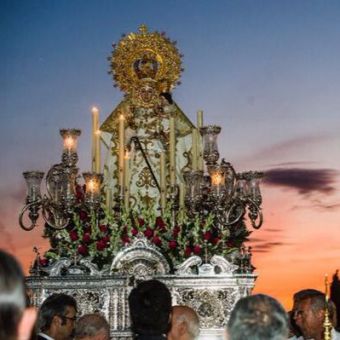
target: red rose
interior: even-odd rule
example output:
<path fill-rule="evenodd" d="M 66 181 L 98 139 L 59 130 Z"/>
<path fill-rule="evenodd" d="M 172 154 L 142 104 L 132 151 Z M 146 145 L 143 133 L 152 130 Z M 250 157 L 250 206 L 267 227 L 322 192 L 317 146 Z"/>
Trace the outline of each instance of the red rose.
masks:
<path fill-rule="evenodd" d="M 136 228 L 132 228 L 131 233 L 134 237 L 135 236 L 138 234 L 138 230 Z"/>
<path fill-rule="evenodd" d="M 166 226 L 166 225 L 161 216 L 157 216 L 156 219 L 155 223 L 155 227 L 158 228 L 163 231 L 167 228 L 165 228 Z"/>
<path fill-rule="evenodd" d="M 168 242 L 168 245 L 170 249 L 175 249 L 177 246 L 177 242 L 174 240 L 172 240 Z"/>
<path fill-rule="evenodd" d="M 138 218 L 139 227 L 140 226 L 144 226 L 145 222 L 143 218 Z"/>
<path fill-rule="evenodd" d="M 88 219 L 88 215 L 86 211 L 82 210 L 79 212 L 79 217 L 81 221 L 84 221 Z"/>
<path fill-rule="evenodd" d="M 78 234 L 76 230 L 73 230 L 69 232 L 69 234 L 71 241 L 77 241 L 79 239 Z"/>
<path fill-rule="evenodd" d="M 106 246 L 108 246 L 110 241 L 110 237 L 111 236 L 107 235 L 101 239 L 106 243 Z"/>
<path fill-rule="evenodd" d="M 82 244 L 78 246 L 78 253 L 81 255 L 87 255 L 88 251 L 88 249 L 86 245 L 82 245 Z"/>
<path fill-rule="evenodd" d="M 84 197 L 82 192 L 76 192 L 76 198 L 78 202 L 81 202 L 83 200 L 83 196 Z"/>
<path fill-rule="evenodd" d="M 216 237 L 212 239 L 211 242 L 213 245 L 217 245 L 220 241 L 221 240 L 217 237 Z"/>
<path fill-rule="evenodd" d="M 39 264 L 44 267 L 48 265 L 48 259 L 44 258 L 39 258 Z"/>
<path fill-rule="evenodd" d="M 151 228 L 148 227 L 144 232 L 144 236 L 148 238 L 151 238 L 153 236 L 154 232 Z"/>
<path fill-rule="evenodd" d="M 121 239 L 124 244 L 130 243 L 130 237 L 129 239 L 128 234 L 127 236 L 126 234 L 122 236 Z"/>
<path fill-rule="evenodd" d="M 212 235 L 212 233 L 210 231 L 206 231 L 203 235 L 204 240 L 208 241 L 209 240 L 211 239 Z"/>
<path fill-rule="evenodd" d="M 200 254 L 202 249 L 201 246 L 198 245 L 194 246 L 193 251 L 193 252 L 195 255 L 199 255 Z"/>
<path fill-rule="evenodd" d="M 108 231 L 108 227 L 105 225 L 100 225 L 99 228 L 101 232 L 106 233 Z"/>
<path fill-rule="evenodd" d="M 162 243 L 161 239 L 160 239 L 157 235 L 153 237 L 152 241 L 155 245 L 160 246 Z"/>
<path fill-rule="evenodd" d="M 84 228 L 84 233 L 87 233 L 91 235 L 91 225 L 86 225 Z"/>
<path fill-rule="evenodd" d="M 106 241 L 102 239 L 96 242 L 96 247 L 98 251 L 101 251 L 105 249 L 107 245 L 107 242 L 104 242 Z"/>
<path fill-rule="evenodd" d="M 185 256 L 188 257 L 191 255 L 192 251 L 191 247 L 189 246 L 187 246 L 185 250 Z"/>
<path fill-rule="evenodd" d="M 91 235 L 89 233 L 85 233 L 83 236 L 82 240 L 84 241 L 82 242 L 89 243 L 91 242 Z"/>
<path fill-rule="evenodd" d="M 180 227 L 179 226 L 175 226 L 173 230 L 172 234 L 174 238 L 178 238 L 177 237 L 180 231 Z"/>
<path fill-rule="evenodd" d="M 234 243 L 232 241 L 228 241 L 227 243 L 226 241 L 226 246 L 231 248 L 234 247 Z"/>
<path fill-rule="evenodd" d="M 78 201 L 82 201 L 84 197 L 84 192 L 81 186 L 80 185 L 76 185 L 76 197 Z"/>

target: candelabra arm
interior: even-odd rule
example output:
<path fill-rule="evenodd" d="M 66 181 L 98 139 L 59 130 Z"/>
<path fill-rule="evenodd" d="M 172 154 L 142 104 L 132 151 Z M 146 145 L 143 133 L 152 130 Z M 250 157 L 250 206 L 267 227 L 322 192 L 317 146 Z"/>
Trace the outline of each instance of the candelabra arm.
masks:
<path fill-rule="evenodd" d="M 42 216 L 44 220 L 48 225 L 54 229 L 60 230 L 66 228 L 68 225 L 70 221 L 70 219 L 69 217 L 65 218 L 64 216 L 60 217 L 59 217 L 57 212 L 55 211 L 51 212 L 49 206 L 48 209 L 44 203 L 42 205 Z M 53 216 L 54 222 L 52 222 L 48 213 L 49 211 Z"/>
<path fill-rule="evenodd" d="M 245 212 L 245 208 L 243 204 L 241 205 L 240 206 L 239 202 L 234 202 L 229 209 L 226 214 L 226 219 L 223 224 L 224 226 L 228 226 L 232 225 L 236 223 L 244 216 Z M 231 222 L 230 220 L 230 216 L 233 211 L 235 207 L 241 207 L 240 212 Z"/>
<path fill-rule="evenodd" d="M 21 228 L 27 231 L 30 231 L 35 228 L 37 220 L 39 216 L 39 215 L 38 211 L 40 207 L 42 202 L 40 198 L 39 199 L 32 202 L 26 204 L 22 209 L 19 215 L 19 224 Z M 23 220 L 23 218 L 26 212 L 28 212 L 31 222 L 30 226 L 26 226 Z"/>
<path fill-rule="evenodd" d="M 257 202 L 249 198 L 248 197 L 249 207 L 250 211 L 248 215 L 251 221 L 252 226 L 254 229 L 258 229 L 262 226 L 263 220 L 263 214 L 259 205 Z"/>

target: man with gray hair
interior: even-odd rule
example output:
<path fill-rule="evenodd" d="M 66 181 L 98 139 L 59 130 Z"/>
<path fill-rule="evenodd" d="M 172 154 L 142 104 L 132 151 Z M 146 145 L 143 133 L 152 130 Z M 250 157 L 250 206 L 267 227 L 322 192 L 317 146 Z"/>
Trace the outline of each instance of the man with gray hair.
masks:
<path fill-rule="evenodd" d="M 254 295 L 242 298 L 237 302 L 231 314 L 227 327 L 227 339 L 232 340 L 243 340 L 247 339 L 258 340 L 285 340 L 288 336 L 288 319 L 287 314 L 279 302 L 270 296 L 261 294 Z"/>
<path fill-rule="evenodd" d="M 301 340 L 305 339 L 324 340 L 324 325 L 326 308 L 328 308 L 330 322 L 336 322 L 336 315 L 335 306 L 330 300 L 327 304 L 325 294 L 320 291 L 313 289 L 304 289 L 294 294 L 293 316 L 295 322 L 302 334 L 302 336 L 295 336 L 289 339 L 294 340 Z M 340 340 L 340 333 L 336 332 L 334 327 L 331 332 L 332 336 L 332 340 Z"/>
<path fill-rule="evenodd" d="M 75 332 L 75 340 L 110 340 L 110 327 L 106 319 L 102 315 L 93 313 L 95 314 L 87 314 L 81 317 L 78 321 L 76 325 Z"/>
<path fill-rule="evenodd" d="M 197 339 L 200 331 L 199 326 L 199 320 L 198 316 L 195 311 L 191 308 L 187 306 L 172 306 L 172 314 L 171 329 L 168 335 L 167 340 L 193 340 Z"/>

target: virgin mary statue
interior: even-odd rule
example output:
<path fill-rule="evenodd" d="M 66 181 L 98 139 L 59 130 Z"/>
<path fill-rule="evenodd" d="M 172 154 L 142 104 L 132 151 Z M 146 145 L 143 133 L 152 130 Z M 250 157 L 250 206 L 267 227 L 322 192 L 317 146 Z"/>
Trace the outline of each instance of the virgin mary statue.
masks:
<path fill-rule="evenodd" d="M 191 167 L 190 151 L 192 143 L 192 132 L 195 127 L 173 100 L 170 92 L 178 82 L 181 70 L 181 58 L 174 43 L 158 32 L 149 33 L 145 26 L 141 26 L 138 33 L 132 33 L 122 38 L 114 49 L 111 59 L 111 71 L 115 83 L 125 94 L 123 99 L 104 122 L 100 128 L 102 139 L 108 149 L 104 167 L 104 185 L 107 191 L 116 194 L 129 195 L 128 206 L 133 209 L 144 207 L 156 210 L 160 207 L 161 155 L 164 155 L 166 189 L 169 193 L 170 176 L 169 171 L 169 151 L 170 117 L 174 117 L 175 126 L 176 183 L 183 183 L 183 171 Z M 122 148 L 129 159 L 129 169 L 125 176 L 124 185 L 125 191 L 120 193 L 121 187 L 119 180 L 119 154 Z M 124 146 L 119 138 L 120 119 L 124 119 Z"/>

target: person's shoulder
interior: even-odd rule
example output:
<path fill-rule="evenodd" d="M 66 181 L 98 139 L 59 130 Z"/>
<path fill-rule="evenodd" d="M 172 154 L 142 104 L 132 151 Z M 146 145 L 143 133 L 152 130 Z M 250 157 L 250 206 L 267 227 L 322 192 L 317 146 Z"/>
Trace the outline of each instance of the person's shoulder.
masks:
<path fill-rule="evenodd" d="M 51 339 L 54 340 L 52 338 L 45 335 L 41 333 L 37 335 L 36 340 L 44 340 Z"/>
<path fill-rule="evenodd" d="M 340 332 L 339 332 L 334 329 L 332 329 L 332 340 L 340 340 Z"/>

